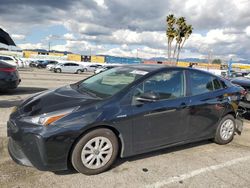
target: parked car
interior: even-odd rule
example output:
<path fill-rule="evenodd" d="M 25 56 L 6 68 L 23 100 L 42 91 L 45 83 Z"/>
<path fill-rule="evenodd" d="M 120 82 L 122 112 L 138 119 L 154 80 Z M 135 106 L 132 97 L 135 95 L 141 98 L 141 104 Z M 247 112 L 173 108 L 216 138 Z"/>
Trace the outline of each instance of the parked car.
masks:
<path fill-rule="evenodd" d="M 104 71 L 108 70 L 115 67 L 122 66 L 120 65 L 107 65 L 100 67 L 95 70 L 94 73 L 97 74 Z"/>
<path fill-rule="evenodd" d="M 10 89 L 14 89 L 18 87 L 18 86 L 21 81 L 19 74 L 16 68 L 16 66 L 10 65 L 10 64 L 3 61 L 0 61 L 0 89 L 1 91 Z"/>
<path fill-rule="evenodd" d="M 0 55 L 0 61 L 3 61 L 13 66 L 19 66 L 19 64 L 16 58 L 12 56 L 2 55 Z"/>
<path fill-rule="evenodd" d="M 54 67 L 54 72 L 59 73 L 63 72 L 64 73 L 75 73 L 79 74 L 83 72 L 83 66 L 79 64 L 75 63 L 67 62 L 63 63 L 60 63 L 56 64 L 55 69 Z"/>
<path fill-rule="evenodd" d="M 93 72 L 97 69 L 102 67 L 103 66 L 98 64 L 94 64 L 92 65 L 85 65 L 83 69 L 84 72 Z"/>
<path fill-rule="evenodd" d="M 44 61 L 38 62 L 36 66 L 38 68 L 46 68 L 47 65 L 55 65 L 59 62 L 51 60 L 50 60 L 46 60 Z"/>
<path fill-rule="evenodd" d="M 239 106 L 247 110 L 247 112 L 250 112 L 250 78 L 240 77 L 235 78 L 231 79 L 231 81 L 232 83 L 240 86 L 244 88 L 245 90 L 245 94 L 242 98 L 240 102 Z"/>
<path fill-rule="evenodd" d="M 35 60 L 31 61 L 30 60 L 29 66 L 32 67 L 36 67 L 39 62 L 37 61 L 33 61 Z"/>
<path fill-rule="evenodd" d="M 38 94 L 27 99 L 21 103 L 10 116 L 8 123 L 9 152 L 14 161 L 20 164 L 36 167 L 41 170 L 59 171 L 68 169 L 71 164 L 78 172 L 90 175 L 100 173 L 110 168 L 118 156 L 122 158 L 168 147 L 212 138 L 217 144 L 226 144 L 232 141 L 235 133 L 241 133 L 243 124 L 237 115 L 237 109 L 241 94 L 242 87 L 237 86 L 226 80 L 204 71 L 178 67 L 169 67 L 153 65 L 132 65 L 114 68 L 95 75 L 77 83 Z"/>
<path fill-rule="evenodd" d="M 46 69 L 50 71 L 54 71 L 55 66 L 59 63 L 58 62 L 54 64 L 48 64 L 46 67 Z"/>

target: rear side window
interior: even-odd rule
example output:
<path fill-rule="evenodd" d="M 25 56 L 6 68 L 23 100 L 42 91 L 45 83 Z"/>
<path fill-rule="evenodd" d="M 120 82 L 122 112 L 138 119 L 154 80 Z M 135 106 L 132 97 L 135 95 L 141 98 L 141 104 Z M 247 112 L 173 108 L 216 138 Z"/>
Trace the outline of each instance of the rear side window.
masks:
<path fill-rule="evenodd" d="M 220 81 L 216 78 L 214 76 L 213 82 L 214 86 L 214 90 L 217 90 L 222 89 L 222 85 Z"/>
<path fill-rule="evenodd" d="M 190 88 L 192 96 L 193 95 L 197 95 L 211 92 L 213 91 L 222 89 L 227 87 L 226 86 L 225 83 L 216 77 L 205 73 L 199 72 L 190 71 L 189 73 L 190 81 L 191 88 Z"/>
<path fill-rule="evenodd" d="M 210 76 L 210 75 L 198 72 L 190 72 L 190 77 L 191 91 L 192 95 L 197 95 L 210 92 L 213 91 L 213 83 L 212 76 Z"/>
<path fill-rule="evenodd" d="M 10 60 L 14 60 L 12 58 L 8 57 L 2 57 L 2 60 L 8 60 L 6 61 Z"/>

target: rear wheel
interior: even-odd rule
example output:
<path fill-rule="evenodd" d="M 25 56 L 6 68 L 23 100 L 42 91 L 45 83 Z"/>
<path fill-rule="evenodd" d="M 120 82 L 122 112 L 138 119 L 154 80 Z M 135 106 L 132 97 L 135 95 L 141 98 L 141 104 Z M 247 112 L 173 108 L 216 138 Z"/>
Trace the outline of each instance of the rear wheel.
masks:
<path fill-rule="evenodd" d="M 235 118 L 231 115 L 226 115 L 226 116 L 222 118 L 217 129 L 216 134 L 214 139 L 215 143 L 223 145 L 223 144 L 227 144 L 231 142 L 233 140 L 235 132 L 236 127 Z"/>
<path fill-rule="evenodd" d="M 101 128 L 102 129 L 97 129 L 90 132 L 83 136 L 77 143 L 74 148 L 72 153 L 71 160 L 73 167 L 79 172 L 88 175 L 92 175 L 100 173 L 105 171 L 110 168 L 110 167 L 114 162 L 117 156 L 118 152 L 118 141 L 116 135 L 110 130 L 109 129 Z"/>
<path fill-rule="evenodd" d="M 77 74 L 81 74 L 82 73 L 82 69 L 81 71 L 80 69 L 76 71 Z"/>

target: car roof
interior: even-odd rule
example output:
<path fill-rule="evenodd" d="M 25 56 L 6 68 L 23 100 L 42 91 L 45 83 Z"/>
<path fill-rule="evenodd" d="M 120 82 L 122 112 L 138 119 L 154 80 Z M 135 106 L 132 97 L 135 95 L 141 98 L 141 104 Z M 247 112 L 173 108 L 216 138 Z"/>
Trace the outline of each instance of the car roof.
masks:
<path fill-rule="evenodd" d="M 137 64 L 133 65 L 125 65 L 121 67 L 128 67 L 136 69 L 138 69 L 150 72 L 162 69 L 164 68 L 168 68 L 169 67 L 170 69 L 170 66 L 164 65 L 157 65 L 149 64 L 151 65 L 147 64 Z M 172 66 L 171 68 L 173 68 Z"/>
<path fill-rule="evenodd" d="M 15 57 L 13 56 L 0 54 L 0 56 L 5 57 Z"/>
<path fill-rule="evenodd" d="M 170 66 L 168 65 L 151 64 L 150 64 L 136 64 L 132 65 L 126 65 L 121 67 L 129 67 L 134 69 L 138 69 L 149 72 L 155 72 L 163 70 L 171 69 L 188 70 L 189 70 L 202 73 L 210 75 L 215 77 L 220 78 L 220 77 L 210 72 L 203 70 L 187 67 Z"/>
<path fill-rule="evenodd" d="M 4 62 L 6 61 L 0 61 L 0 67 L 6 67 L 4 68 L 8 67 L 6 68 L 14 67 L 16 66 L 10 65 L 11 64 Z"/>

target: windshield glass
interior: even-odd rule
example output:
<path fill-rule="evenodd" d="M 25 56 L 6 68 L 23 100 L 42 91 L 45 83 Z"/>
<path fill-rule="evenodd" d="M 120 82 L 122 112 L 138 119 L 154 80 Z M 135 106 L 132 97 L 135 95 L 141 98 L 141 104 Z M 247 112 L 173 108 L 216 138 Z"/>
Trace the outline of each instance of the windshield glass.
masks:
<path fill-rule="evenodd" d="M 104 98 L 112 96 L 117 93 L 130 84 L 144 75 L 146 75 L 148 72 L 141 70 L 134 69 L 129 67 L 119 67 L 117 68 L 113 68 L 89 78 L 81 82 L 78 87 L 78 90 L 84 92 L 89 92 L 99 97 Z"/>

